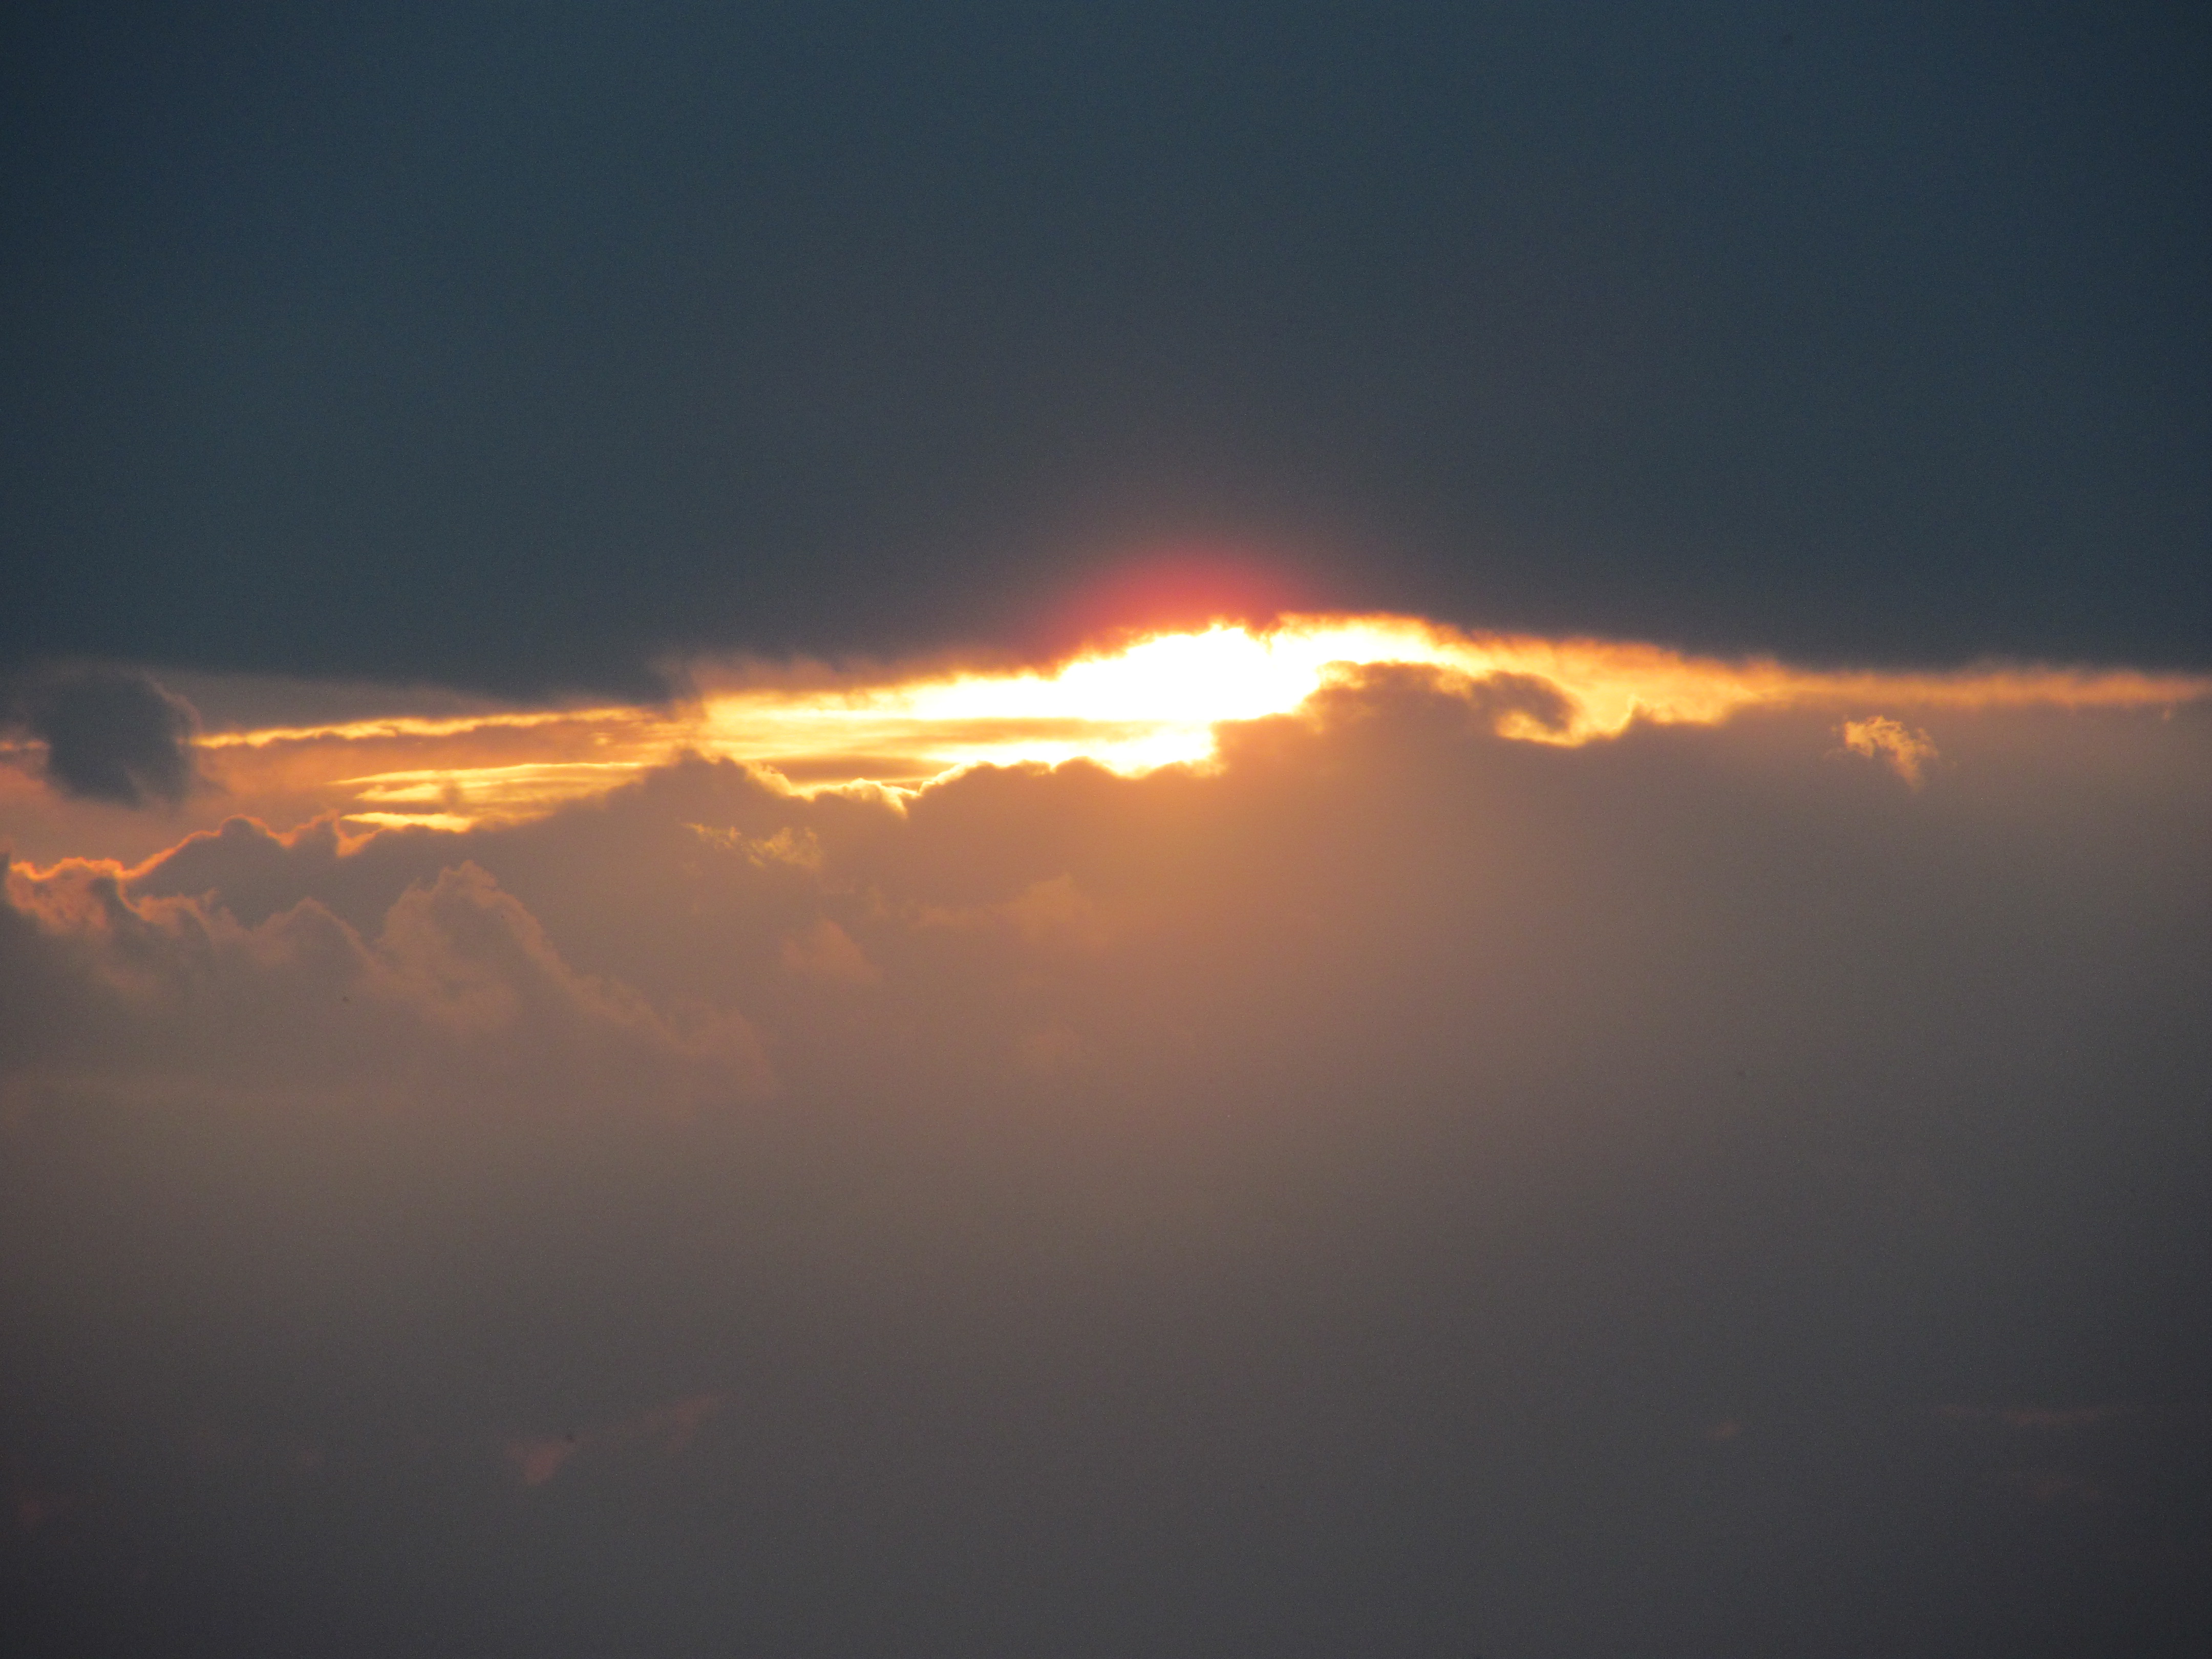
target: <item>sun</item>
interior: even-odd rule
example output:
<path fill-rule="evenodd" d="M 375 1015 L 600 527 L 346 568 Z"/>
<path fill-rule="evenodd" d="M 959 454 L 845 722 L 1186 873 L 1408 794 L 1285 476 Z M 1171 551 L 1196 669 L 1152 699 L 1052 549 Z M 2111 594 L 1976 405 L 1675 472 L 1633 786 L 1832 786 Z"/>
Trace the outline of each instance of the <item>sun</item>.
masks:
<path fill-rule="evenodd" d="M 717 752 L 773 766 L 785 752 L 817 764 L 833 754 L 908 758 L 919 776 L 971 764 L 1058 763 L 1081 757 L 1125 773 L 1203 760 L 1212 753 L 1217 725 L 1292 712 L 1322 686 L 1332 665 L 1395 661 L 1445 662 L 1450 653 L 1419 624 L 1382 619 L 1349 623 L 1289 622 L 1267 631 L 1219 622 L 1195 631 L 1159 633 L 1071 659 L 1049 671 L 945 676 L 795 702 L 771 692 L 737 692 L 709 700 L 706 721 Z"/>

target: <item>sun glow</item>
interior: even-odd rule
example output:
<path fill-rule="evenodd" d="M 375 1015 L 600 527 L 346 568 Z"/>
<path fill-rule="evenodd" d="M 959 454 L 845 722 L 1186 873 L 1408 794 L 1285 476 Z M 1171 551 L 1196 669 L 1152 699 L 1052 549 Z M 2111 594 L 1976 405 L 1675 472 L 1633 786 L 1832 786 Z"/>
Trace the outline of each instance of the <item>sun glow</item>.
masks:
<path fill-rule="evenodd" d="M 800 792 L 857 785 L 913 790 L 963 766 L 1094 763 L 1126 774 L 1211 760 L 1220 724 L 1296 714 L 1315 695 L 1378 665 L 1419 665 L 1468 680 L 1516 675 L 1540 696 L 1547 717 L 1507 714 L 1499 732 L 1504 738 L 1571 745 L 1617 735 L 1634 723 L 1714 723 L 1747 708 L 1817 708 L 1844 721 L 1995 707 L 2121 708 L 2182 704 L 2212 696 L 2212 681 L 2185 676 L 2014 667 L 1928 673 L 1804 672 L 1766 659 L 1720 661 L 1638 643 L 1470 634 L 1404 616 L 1311 616 L 1286 617 L 1265 629 L 1226 623 L 1120 640 L 1048 668 L 1008 672 L 833 668 L 817 664 L 707 663 L 693 666 L 696 698 L 677 707 L 492 710 L 472 715 L 388 719 L 204 733 L 197 744 L 201 769 L 216 786 L 209 808 L 289 823 L 333 812 L 366 826 L 446 829 L 535 817 L 566 802 L 593 797 L 686 751 L 744 762 Z M 36 758 L 0 757 L 0 797 L 33 800 Z"/>
<path fill-rule="evenodd" d="M 1059 763 L 1081 757 L 1125 773 L 1207 759 L 1219 724 L 1293 713 L 1317 691 L 1370 665 L 1416 665 L 1474 679 L 1507 674 L 1538 682 L 1559 700 L 1564 717 L 1553 725 L 1509 715 L 1503 736 L 1568 745 L 1617 735 L 1634 721 L 1714 723 L 1745 708 L 1872 699 L 1925 706 L 2126 706 L 2194 700 L 2209 689 L 2201 678 L 2041 670 L 1972 671 L 1955 674 L 1806 673 L 1765 659 L 1729 664 L 1636 643 L 1463 634 L 1412 617 L 1291 617 L 1267 631 L 1221 623 L 1194 632 L 1157 635 L 1042 672 L 946 675 L 821 694 L 753 684 L 708 697 L 697 747 L 811 780 L 845 778 L 913 783 L 966 764 Z"/>
<path fill-rule="evenodd" d="M 705 734 L 716 753 L 774 765 L 787 753 L 816 767 L 837 756 L 908 758 L 915 778 L 975 763 L 1059 763 L 1079 757 L 1125 772 L 1202 760 L 1211 753 L 1217 724 L 1291 712 L 1320 687 L 1331 664 L 1441 659 L 1419 625 L 1381 622 L 1285 627 L 1265 634 L 1231 625 L 1146 638 L 1112 652 L 1079 658 L 1048 673 L 969 674 L 854 690 L 832 698 L 797 701 L 770 689 L 732 691 L 708 700 Z"/>

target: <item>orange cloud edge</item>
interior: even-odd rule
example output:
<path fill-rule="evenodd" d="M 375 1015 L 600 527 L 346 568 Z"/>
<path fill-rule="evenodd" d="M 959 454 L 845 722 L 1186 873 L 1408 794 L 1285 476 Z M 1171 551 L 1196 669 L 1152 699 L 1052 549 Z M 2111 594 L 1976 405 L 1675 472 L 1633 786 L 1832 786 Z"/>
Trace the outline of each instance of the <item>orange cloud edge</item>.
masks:
<path fill-rule="evenodd" d="M 2169 708 L 2212 697 L 2212 678 L 2130 670 L 1990 664 L 1950 671 L 1798 669 L 1768 656 L 1723 660 L 1641 642 L 1479 633 L 1404 615 L 1314 614 L 1111 637 L 1042 667 L 702 659 L 681 666 L 687 696 L 666 707 L 525 708 L 358 719 L 337 723 L 243 725 L 201 736 L 202 769 L 234 811 L 279 824 L 335 816 L 365 830 L 416 825 L 445 830 L 528 817 L 602 793 L 685 752 L 740 761 L 801 793 L 832 787 L 908 792 L 973 765 L 1092 762 L 1122 773 L 1210 763 L 1221 723 L 1293 714 L 1316 694 L 1382 665 L 1410 665 L 1460 684 L 1506 677 L 1526 693 L 1498 726 L 1507 738 L 1569 745 L 1614 738 L 1638 722 L 1715 724 L 1753 709 L 1828 708 L 1863 720 L 1942 710 Z"/>

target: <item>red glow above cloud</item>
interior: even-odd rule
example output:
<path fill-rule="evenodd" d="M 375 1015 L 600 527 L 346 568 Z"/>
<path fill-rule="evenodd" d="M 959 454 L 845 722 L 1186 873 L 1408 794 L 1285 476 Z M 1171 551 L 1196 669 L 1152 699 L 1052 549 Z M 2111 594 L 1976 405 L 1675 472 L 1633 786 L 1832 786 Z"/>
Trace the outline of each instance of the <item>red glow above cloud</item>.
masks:
<path fill-rule="evenodd" d="M 1045 630 L 1054 655 L 1069 655 L 1082 647 L 1168 633 L 1195 632 L 1222 623 L 1263 631 L 1285 615 L 1317 607 L 1321 598 L 1282 561 L 1226 541 L 1170 544 L 1115 564 L 1075 589 L 1053 609 Z"/>

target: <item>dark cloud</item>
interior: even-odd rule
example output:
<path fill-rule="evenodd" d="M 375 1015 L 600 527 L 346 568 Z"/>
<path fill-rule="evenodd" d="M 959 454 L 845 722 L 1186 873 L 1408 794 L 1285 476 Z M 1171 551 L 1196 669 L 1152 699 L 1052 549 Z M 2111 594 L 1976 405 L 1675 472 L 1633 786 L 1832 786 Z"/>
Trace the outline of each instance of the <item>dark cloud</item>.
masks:
<path fill-rule="evenodd" d="M 173 7 L 14 8 L 0 58 L 9 442 L 0 447 L 0 539 L 11 551 L 0 652 L 520 687 L 584 683 L 648 691 L 669 649 L 898 650 L 1004 637 L 1133 555 L 1172 546 L 1249 556 L 1310 602 L 1824 659 L 1962 660 L 1981 654 L 2204 663 L 2212 434 L 2206 18 L 2188 6 L 1764 3 L 1127 3 L 1064 10 L 963 0 L 935 4 L 386 5 L 368 12 L 195 14 Z"/>
<path fill-rule="evenodd" d="M 1917 789 L 1840 745 L 1826 708 L 1656 728 L 1574 749 L 1498 738 L 1500 719 L 1544 720 L 1538 688 L 1387 671 L 1335 686 L 1301 714 L 1226 728 L 1218 769 L 979 769 L 905 799 L 866 789 L 806 799 L 735 765 L 690 759 L 532 823 L 368 837 L 233 823 L 131 872 L 83 864 L 13 873 L 0 917 L 0 1317 L 11 1334 L 0 1443 L 26 1491 L 73 1498 L 0 1549 L 6 1627 L 61 1649 L 169 1645 L 194 1631 L 226 1651 L 1048 1653 L 2063 1655 L 2094 1638 L 2147 1656 L 2198 1654 L 2211 1625 L 2206 1255 L 2206 712 L 1929 711 L 1943 761 Z"/>
<path fill-rule="evenodd" d="M 24 676 L 0 700 L 0 720 L 9 720 L 45 745 L 45 777 L 70 795 L 131 807 L 179 803 L 198 781 L 191 745 L 198 724 L 193 708 L 141 670 L 98 665 L 47 669 Z"/>

